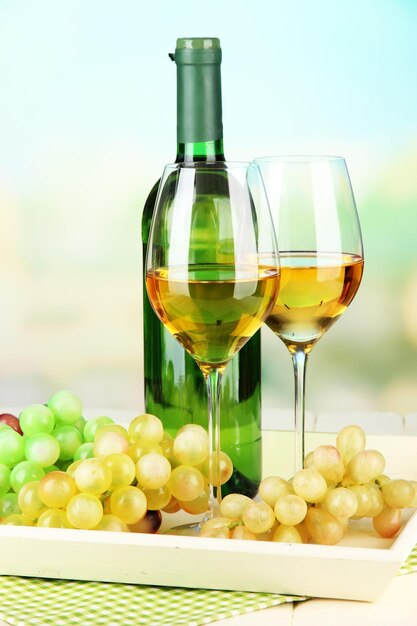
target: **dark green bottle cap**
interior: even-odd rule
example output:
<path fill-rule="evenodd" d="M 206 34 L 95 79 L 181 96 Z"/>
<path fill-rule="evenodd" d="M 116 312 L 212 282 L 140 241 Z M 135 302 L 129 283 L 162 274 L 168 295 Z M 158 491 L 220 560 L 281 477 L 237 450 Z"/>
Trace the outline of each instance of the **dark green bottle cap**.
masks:
<path fill-rule="evenodd" d="M 176 49 L 209 49 L 213 48 L 220 49 L 220 42 L 219 38 L 213 37 L 201 37 L 189 38 L 183 37 L 185 38 L 178 38 L 176 44 Z"/>
<path fill-rule="evenodd" d="M 221 63 L 222 56 L 220 44 L 220 40 L 217 38 L 200 37 L 196 38 L 177 38 L 176 48 L 173 60 L 178 64 L 197 64 L 202 63 L 206 64 L 217 63 Z"/>
<path fill-rule="evenodd" d="M 175 53 L 169 57 L 176 62 L 177 70 L 177 144 L 185 144 L 221 140 L 223 135 L 222 126 L 221 81 L 220 75 L 221 51 L 219 38 L 185 38 L 178 38 Z"/>

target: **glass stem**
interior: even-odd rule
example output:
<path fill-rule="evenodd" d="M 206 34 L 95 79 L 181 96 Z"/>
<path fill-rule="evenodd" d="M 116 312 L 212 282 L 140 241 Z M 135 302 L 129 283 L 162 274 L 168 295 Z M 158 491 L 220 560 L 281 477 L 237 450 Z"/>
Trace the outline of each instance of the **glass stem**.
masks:
<path fill-rule="evenodd" d="M 218 515 L 221 498 L 220 465 L 220 394 L 222 371 L 217 368 L 213 368 L 204 373 L 207 388 L 208 404 L 208 419 L 209 451 L 209 470 L 210 476 L 214 477 L 214 480 L 210 480 L 209 512 L 210 518 Z"/>
<path fill-rule="evenodd" d="M 307 358 L 308 354 L 302 349 L 298 349 L 291 353 L 294 371 L 295 393 L 295 415 L 294 460 L 294 474 L 304 467 L 305 447 L 305 378 Z"/>

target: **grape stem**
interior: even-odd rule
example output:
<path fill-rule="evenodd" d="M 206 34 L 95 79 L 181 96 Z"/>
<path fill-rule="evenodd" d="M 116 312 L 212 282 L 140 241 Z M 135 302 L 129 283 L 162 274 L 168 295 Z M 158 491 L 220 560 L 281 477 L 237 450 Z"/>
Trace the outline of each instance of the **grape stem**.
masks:
<path fill-rule="evenodd" d="M 210 480 L 209 509 L 209 518 L 219 516 L 219 509 L 221 501 L 220 451 L 220 392 L 222 376 L 222 371 L 218 368 L 211 368 L 203 372 L 207 388 L 208 404 L 208 422 L 209 448 L 209 476 L 215 477 L 215 481 Z"/>
<path fill-rule="evenodd" d="M 238 519 L 230 522 L 227 526 L 227 527 L 230 531 L 239 526 L 244 526 L 243 521 L 239 519 Z"/>
<path fill-rule="evenodd" d="M 307 358 L 308 354 L 304 349 L 298 349 L 291 353 L 294 371 L 295 403 L 295 410 L 294 455 L 294 473 L 302 469 L 304 465 L 305 449 L 305 379 Z"/>

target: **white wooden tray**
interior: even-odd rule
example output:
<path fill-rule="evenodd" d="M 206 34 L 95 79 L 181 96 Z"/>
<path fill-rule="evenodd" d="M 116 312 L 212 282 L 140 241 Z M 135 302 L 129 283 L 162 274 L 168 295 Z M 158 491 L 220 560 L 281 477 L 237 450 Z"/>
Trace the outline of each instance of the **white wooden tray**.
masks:
<path fill-rule="evenodd" d="M 383 539 L 364 531 L 371 526 L 362 520 L 356 523 L 341 544 L 332 547 L 324 546 L 197 538 L 167 535 L 152 535 L 8 526 L 0 526 L 0 575 L 14 575 L 159 585 L 254 591 L 358 600 L 375 600 L 383 591 L 417 542 L 417 511 L 408 520 L 398 537 L 393 540 Z M 403 468 L 402 476 L 406 478 L 415 478 L 416 469 L 410 467 L 409 473 Z"/>
<path fill-rule="evenodd" d="M 5 526 L 0 529 L 0 574 L 144 584 L 241 590 L 360 600 L 375 600 L 386 587 L 414 546 L 417 538 L 417 513 L 413 514 L 397 539 L 389 547 L 387 540 L 372 538 L 369 547 L 360 531 L 356 533 L 355 541 L 363 545 L 355 547 L 344 545 L 329 547 L 325 546 L 225 540 L 161 535 L 140 535 L 106 532 Z M 345 543 L 353 539 L 347 537 Z"/>

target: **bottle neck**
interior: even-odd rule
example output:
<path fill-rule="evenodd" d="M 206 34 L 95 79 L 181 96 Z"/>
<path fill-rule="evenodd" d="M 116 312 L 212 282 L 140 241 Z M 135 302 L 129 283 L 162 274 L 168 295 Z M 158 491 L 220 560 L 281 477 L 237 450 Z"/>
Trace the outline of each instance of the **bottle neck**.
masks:
<path fill-rule="evenodd" d="M 176 51 L 175 58 L 177 69 L 177 162 L 207 161 L 224 160 L 223 143 L 221 85 L 221 74 L 220 70 L 221 50 L 199 50 L 184 50 Z"/>
<path fill-rule="evenodd" d="M 222 138 L 215 140 L 203 142 L 178 143 L 177 150 L 176 162 L 193 162 L 198 161 L 202 162 L 225 161 Z"/>

